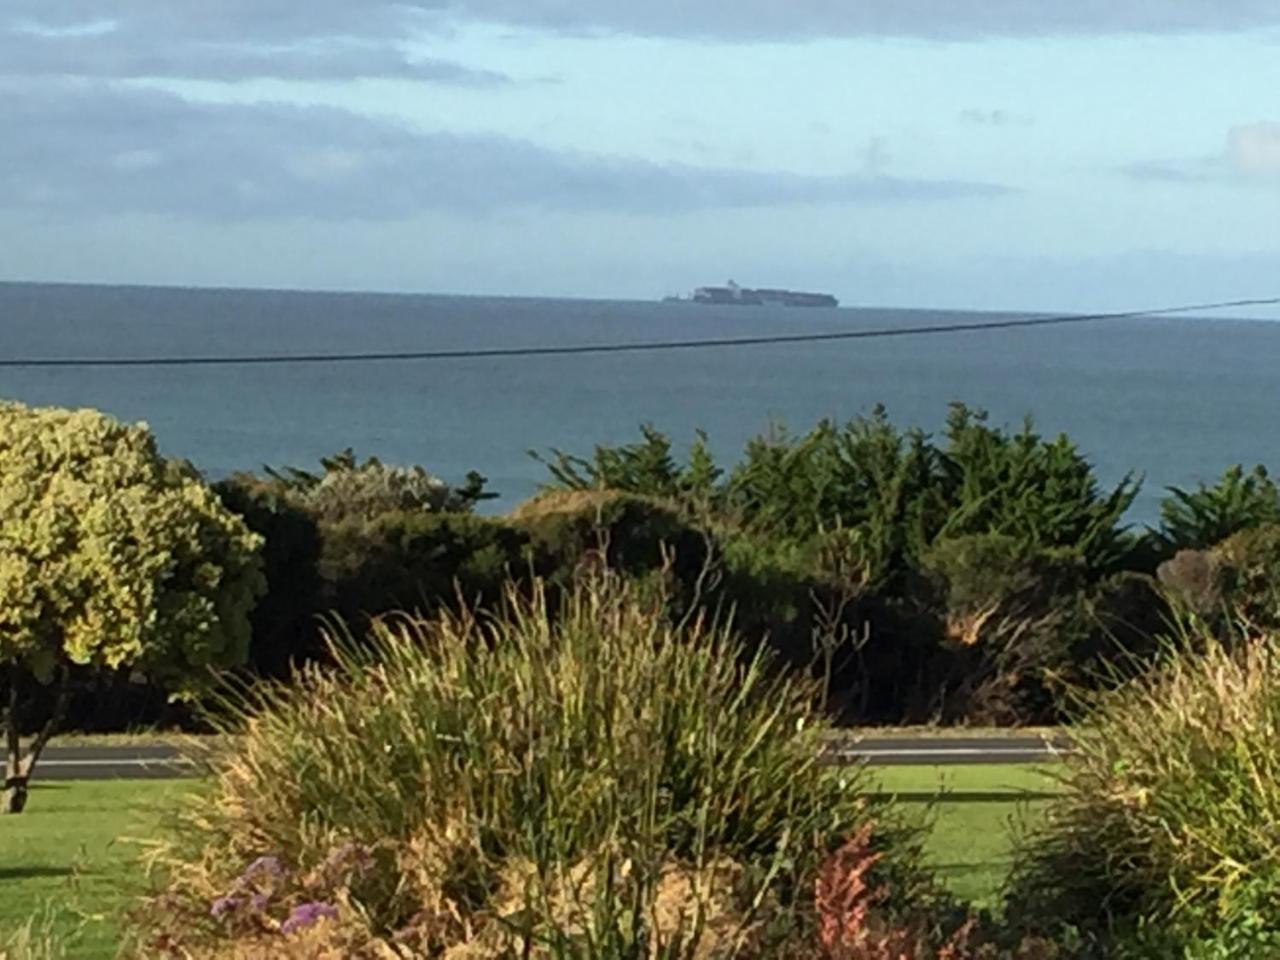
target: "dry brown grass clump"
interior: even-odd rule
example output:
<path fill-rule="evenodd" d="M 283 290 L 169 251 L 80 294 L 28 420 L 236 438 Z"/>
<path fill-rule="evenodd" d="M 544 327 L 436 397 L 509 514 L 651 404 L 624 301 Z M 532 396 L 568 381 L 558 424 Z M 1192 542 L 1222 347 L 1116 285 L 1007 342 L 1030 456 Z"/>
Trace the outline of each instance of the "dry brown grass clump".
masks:
<path fill-rule="evenodd" d="M 583 515 L 601 511 L 621 499 L 628 498 L 628 494 L 607 490 L 550 490 L 539 494 L 517 505 L 508 515 L 516 522 L 530 522 L 554 515 Z"/>
<path fill-rule="evenodd" d="M 1229 647 L 1200 632 L 1185 637 L 1162 666 L 1110 693 L 1094 698 L 1086 717 L 1089 733 L 1079 738 L 1077 751 L 1066 758 L 1060 777 L 1065 792 L 1044 828 L 1027 836 L 1016 891 L 1017 910 L 1048 925 L 1071 924 L 1100 942 L 1133 943 L 1131 956 L 1280 957 L 1280 717 L 1280 641 L 1273 635 L 1252 635 Z"/>
<path fill-rule="evenodd" d="M 210 793 L 184 813 L 178 835 L 156 858 L 169 880 L 165 894 L 138 915 L 131 944 L 141 956 L 247 957 L 262 949 L 279 956 L 428 957 L 474 960 L 505 957 L 660 960 L 785 956 L 800 941 L 811 947 L 814 924 L 813 880 L 829 853 L 870 821 L 857 770 L 833 771 L 820 765 L 817 742 L 828 731 L 814 709 L 817 690 L 806 680 L 778 674 L 761 651 L 745 651 L 731 632 L 700 621 L 675 625 L 665 616 L 665 597 L 607 574 L 568 590 L 553 613 L 543 592 L 509 596 L 502 613 L 384 618 L 363 641 L 335 638 L 336 669 L 310 668 L 293 687 L 261 688 L 235 701 L 237 748 L 212 760 Z M 875 831 L 876 875 L 901 875 L 897 891 L 907 894 L 906 835 L 888 827 Z"/>

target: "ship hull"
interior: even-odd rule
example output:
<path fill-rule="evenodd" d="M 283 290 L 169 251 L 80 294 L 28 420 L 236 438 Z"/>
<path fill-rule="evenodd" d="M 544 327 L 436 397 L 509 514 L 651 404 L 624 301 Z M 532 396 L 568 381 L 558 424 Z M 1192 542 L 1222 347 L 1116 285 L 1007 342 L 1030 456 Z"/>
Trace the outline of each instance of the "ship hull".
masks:
<path fill-rule="evenodd" d="M 830 294 L 780 289 L 758 289 L 744 288 L 732 283 L 723 287 L 702 287 L 695 290 L 686 301 L 702 305 L 761 306 L 766 305 L 811 308 L 832 308 L 840 306 L 837 298 Z"/>

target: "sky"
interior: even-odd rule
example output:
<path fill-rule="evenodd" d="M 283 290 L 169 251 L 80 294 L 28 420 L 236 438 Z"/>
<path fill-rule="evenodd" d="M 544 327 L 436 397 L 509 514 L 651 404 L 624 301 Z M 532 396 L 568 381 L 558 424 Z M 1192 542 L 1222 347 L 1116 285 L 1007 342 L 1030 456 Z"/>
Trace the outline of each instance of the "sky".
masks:
<path fill-rule="evenodd" d="M 831 291 L 851 304 L 972 309 L 1112 310 L 1280 294 L 1280 3 L 1275 0 L 409 0 L 204 0 L 6 0 L 0 10 L 0 280 L 278 287 L 648 299 L 726 280 Z"/>

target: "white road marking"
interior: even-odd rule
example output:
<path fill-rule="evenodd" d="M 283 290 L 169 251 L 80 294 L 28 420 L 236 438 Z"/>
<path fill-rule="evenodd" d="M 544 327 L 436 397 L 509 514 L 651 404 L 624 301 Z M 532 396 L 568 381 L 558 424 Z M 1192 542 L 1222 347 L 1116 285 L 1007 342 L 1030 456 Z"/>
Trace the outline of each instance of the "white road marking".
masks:
<path fill-rule="evenodd" d="M 896 747 L 876 747 L 860 748 L 855 745 L 848 745 L 827 749 L 824 753 L 830 758 L 841 759 L 924 761 L 956 759 L 986 759 L 997 761 L 1003 758 L 1034 759 L 1050 760 L 1073 752 L 1072 748 L 1046 743 L 1039 745 L 977 747 L 965 746 Z M 99 757 L 76 759 L 55 756 L 41 759 L 36 770 L 68 770 L 115 769 L 123 772 L 133 769 L 141 770 L 196 766 L 195 762 L 187 757 Z"/>
<path fill-rule="evenodd" d="M 1029 755 L 1050 757 L 1071 752 L 1069 749 L 1048 746 L 1042 747 L 1000 747 L 988 748 L 966 747 L 936 748 L 870 748 L 866 749 L 848 748 L 829 752 L 836 754 L 872 758 L 965 757 L 1006 756 L 1025 756 Z"/>
<path fill-rule="evenodd" d="M 193 762 L 186 758 L 175 757 L 171 758 L 126 758 L 114 759 L 100 758 L 78 759 L 40 759 L 36 769 L 51 767 L 97 767 L 136 766 L 140 767 L 178 765 L 188 765 Z"/>

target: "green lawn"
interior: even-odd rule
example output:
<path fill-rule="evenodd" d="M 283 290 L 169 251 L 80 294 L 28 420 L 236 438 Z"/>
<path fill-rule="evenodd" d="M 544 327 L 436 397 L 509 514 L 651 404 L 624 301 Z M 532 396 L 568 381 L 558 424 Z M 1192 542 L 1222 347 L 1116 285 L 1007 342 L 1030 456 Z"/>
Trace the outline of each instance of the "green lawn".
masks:
<path fill-rule="evenodd" d="M 167 803 L 191 787 L 190 781 L 104 781 L 46 784 L 35 787 L 27 813 L 0 819 L 0 935 L 16 929 L 33 917 L 51 913 L 57 939 L 68 946 L 68 956 L 98 960 L 114 956 L 118 914 L 142 888 L 142 876 L 136 862 L 140 848 L 127 840 L 153 834 Z M 897 796 L 909 813 L 932 825 L 926 852 L 937 873 L 953 892 L 982 906 L 995 906 L 1009 863 L 1012 825 L 1038 814 L 1048 801 L 1043 796 L 1053 788 L 1043 771 L 1027 766 L 976 766 L 872 768 L 870 775 L 880 791 Z"/>
<path fill-rule="evenodd" d="M 0 818 L 0 941 L 35 917 L 47 917 L 53 925 L 54 937 L 71 957 L 102 958 L 114 956 L 119 913 L 142 888 L 142 874 L 136 863 L 141 848 L 128 840 L 153 834 L 166 804 L 191 786 L 189 781 L 99 781 L 34 784 L 26 813 Z"/>
<path fill-rule="evenodd" d="M 881 791 L 897 796 L 908 813 L 931 827 L 925 849 L 927 860 L 940 879 L 953 893 L 980 906 L 995 907 L 999 903 L 1000 889 L 1008 873 L 1014 829 L 1033 823 L 1043 812 L 1055 787 L 1044 768 L 1019 765 L 969 765 L 940 767 L 873 767 L 870 772 Z"/>

